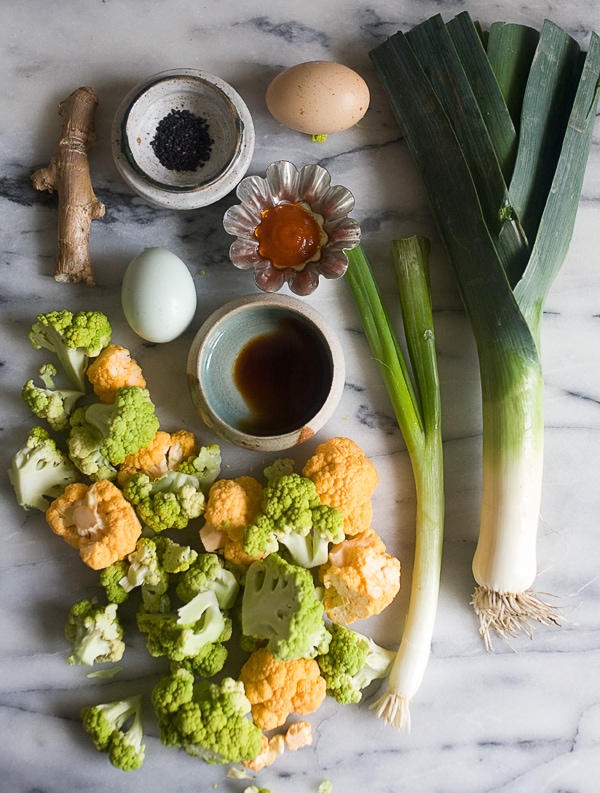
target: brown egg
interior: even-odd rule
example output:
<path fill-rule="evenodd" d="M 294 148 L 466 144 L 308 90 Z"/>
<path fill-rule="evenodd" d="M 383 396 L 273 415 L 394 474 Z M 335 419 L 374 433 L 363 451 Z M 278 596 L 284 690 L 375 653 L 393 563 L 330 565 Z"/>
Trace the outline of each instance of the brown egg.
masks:
<path fill-rule="evenodd" d="M 348 129 L 362 119 L 368 109 L 370 98 L 368 86 L 362 77 L 349 67 L 329 61 L 312 61 L 295 65 L 278 74 L 267 87 L 266 102 L 268 109 L 275 119 L 291 129 L 314 136 L 323 136 Z"/>

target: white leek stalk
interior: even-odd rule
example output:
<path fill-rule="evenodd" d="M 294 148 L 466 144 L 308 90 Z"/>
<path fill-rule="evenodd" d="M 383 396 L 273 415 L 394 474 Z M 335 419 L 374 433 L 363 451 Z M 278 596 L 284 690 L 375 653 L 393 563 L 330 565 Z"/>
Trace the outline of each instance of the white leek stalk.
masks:
<path fill-rule="evenodd" d="M 543 377 L 538 355 L 525 356 L 523 350 L 518 354 L 497 360 L 496 356 L 480 356 L 482 391 L 483 446 L 482 453 L 482 498 L 479 537 L 473 560 L 473 574 L 478 585 L 473 595 L 472 604 L 480 621 L 480 631 L 487 649 L 491 649 L 491 629 L 506 639 L 524 630 L 529 631 L 532 620 L 548 624 L 556 622 L 555 609 L 537 597 L 530 591 L 537 575 L 536 544 L 542 486 L 544 426 L 543 419 Z"/>

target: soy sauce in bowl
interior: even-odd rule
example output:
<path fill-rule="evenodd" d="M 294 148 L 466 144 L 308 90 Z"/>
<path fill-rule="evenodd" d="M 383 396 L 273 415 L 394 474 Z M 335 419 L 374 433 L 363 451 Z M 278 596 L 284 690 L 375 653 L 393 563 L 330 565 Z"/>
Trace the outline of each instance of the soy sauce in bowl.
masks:
<path fill-rule="evenodd" d="M 234 364 L 234 381 L 251 412 L 249 417 L 238 421 L 238 429 L 253 435 L 280 435 L 304 424 L 321 408 L 327 397 L 332 378 L 332 364 L 325 352 L 322 344 L 317 343 L 314 331 L 305 323 L 293 317 L 284 316 L 280 320 L 277 329 L 255 337 L 242 348 Z"/>

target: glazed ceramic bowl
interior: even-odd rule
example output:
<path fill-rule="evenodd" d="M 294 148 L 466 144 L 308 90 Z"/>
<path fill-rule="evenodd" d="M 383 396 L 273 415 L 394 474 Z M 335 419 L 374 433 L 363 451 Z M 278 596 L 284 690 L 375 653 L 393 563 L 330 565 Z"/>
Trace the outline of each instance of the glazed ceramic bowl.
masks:
<path fill-rule="evenodd" d="M 222 438 L 240 447 L 265 452 L 284 450 L 304 442 L 325 425 L 336 409 L 344 388 L 345 369 L 343 352 L 338 338 L 315 309 L 296 297 L 272 295 L 250 295 L 229 302 L 211 315 L 197 333 L 188 354 L 187 375 L 192 401 L 206 425 Z"/>
<path fill-rule="evenodd" d="M 252 117 L 242 98 L 231 86 L 220 78 L 202 71 L 187 69 L 179 69 L 164 72 L 151 76 L 134 87 L 123 99 L 115 116 L 112 133 L 113 154 L 117 168 L 126 183 L 150 203 L 163 207 L 178 209 L 193 209 L 214 203 L 234 189 L 246 173 L 254 151 L 255 135 Z M 155 145 L 158 125 L 170 115 L 174 111 L 186 111 L 196 119 L 203 119 L 210 140 L 210 156 L 195 169 L 177 170 L 163 164 L 157 155 Z"/>

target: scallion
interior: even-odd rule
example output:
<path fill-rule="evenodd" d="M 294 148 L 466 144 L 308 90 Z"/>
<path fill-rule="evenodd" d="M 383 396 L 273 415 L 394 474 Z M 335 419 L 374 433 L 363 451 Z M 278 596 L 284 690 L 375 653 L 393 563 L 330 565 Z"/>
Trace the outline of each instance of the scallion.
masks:
<path fill-rule="evenodd" d="M 416 516 L 415 549 L 409 605 L 398 651 L 387 681 L 387 689 L 374 705 L 377 715 L 399 729 L 410 729 L 410 702 L 420 687 L 429 659 L 437 607 L 442 551 L 444 515 L 444 498 L 440 390 L 437 367 L 428 265 L 429 243 L 423 238 L 413 237 L 392 242 L 392 249 L 409 364 L 405 359 L 362 245 L 348 252 L 349 264 L 346 276 L 362 321 L 368 342 L 385 384 L 410 457 L 416 489 Z"/>

